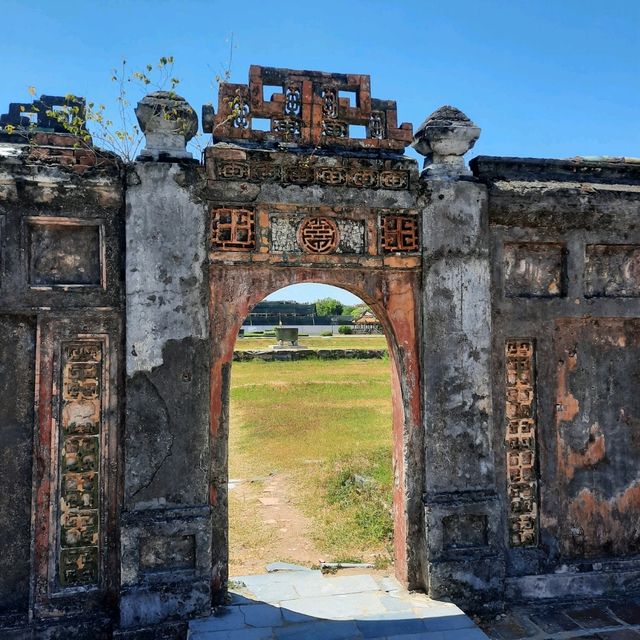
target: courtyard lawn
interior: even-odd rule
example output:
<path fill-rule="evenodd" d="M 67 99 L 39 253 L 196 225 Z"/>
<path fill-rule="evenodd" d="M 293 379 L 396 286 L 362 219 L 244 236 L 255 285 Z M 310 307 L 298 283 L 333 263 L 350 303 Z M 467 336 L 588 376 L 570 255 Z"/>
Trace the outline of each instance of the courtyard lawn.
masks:
<path fill-rule="evenodd" d="M 265 478 L 272 474 L 286 478 L 288 502 L 309 521 L 309 534 L 326 561 L 373 561 L 382 567 L 391 560 L 393 530 L 391 510 L 392 492 L 392 452 L 390 362 L 384 360 L 352 360 L 276 362 L 251 361 L 233 363 L 230 417 L 230 478 Z M 265 527 L 256 520 L 256 507 L 240 500 L 230 491 L 230 546 L 248 554 L 259 550 L 266 544 Z"/>
<path fill-rule="evenodd" d="M 315 349 L 337 349 L 341 348 L 348 349 L 387 349 L 387 343 L 384 335 L 335 335 L 331 336 L 302 336 L 299 340 L 300 345 Z M 275 337 L 255 337 L 239 337 L 236 342 L 235 347 L 236 350 L 255 350 L 268 349 L 277 342 Z"/>

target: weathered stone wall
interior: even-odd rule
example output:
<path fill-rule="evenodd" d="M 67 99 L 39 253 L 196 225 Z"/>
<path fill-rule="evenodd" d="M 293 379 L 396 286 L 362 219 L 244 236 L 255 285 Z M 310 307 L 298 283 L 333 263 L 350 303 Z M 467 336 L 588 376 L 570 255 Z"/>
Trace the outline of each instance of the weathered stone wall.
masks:
<path fill-rule="evenodd" d="M 127 402 L 124 448 L 124 508 L 121 537 L 122 587 L 120 603 L 121 625 L 128 627 L 154 623 L 172 616 L 184 616 L 208 610 L 211 600 L 211 520 L 209 504 L 209 388 L 208 283 L 206 267 L 206 208 L 202 200 L 203 172 L 197 164 L 138 163 L 128 172 L 126 240 L 127 244 L 126 261 L 126 392 Z"/>
<path fill-rule="evenodd" d="M 183 98 L 156 93 L 137 107 L 148 141 L 141 160 L 127 167 L 62 133 L 38 133 L 30 145 L 0 143 L 0 629 L 16 628 L 13 638 L 75 633 L 97 638 L 176 637 L 185 631 L 180 619 L 205 613 L 225 596 L 228 568 L 227 509 L 229 394 L 234 345 L 244 318 L 263 297 L 290 283 L 322 282 L 346 288 L 372 306 L 387 336 L 392 375 L 396 573 L 408 585 L 477 609 L 500 606 L 503 600 L 617 593 L 640 589 L 640 395 L 640 163 L 477 158 L 468 172 L 461 157 L 479 136 L 479 128 L 452 106 L 439 109 L 418 129 L 414 146 L 428 158 L 424 172 L 401 153 L 411 137 L 411 125 L 397 125 L 395 103 L 371 98 L 368 77 L 254 67 L 248 85 L 224 85 L 217 116 L 205 110 L 205 126 L 217 136 L 200 166 L 183 147 L 196 128 L 195 114 Z M 252 117 L 271 119 L 271 131 L 252 130 Z M 264 83 L 283 85 L 270 101 L 263 96 Z M 347 135 L 353 124 L 366 127 L 366 139 Z M 231 94 L 242 109 L 229 113 Z M 356 104 L 339 94 L 356 90 Z M 167 107 L 179 122 L 161 115 Z"/>
<path fill-rule="evenodd" d="M 91 615 L 96 623 L 111 612 L 118 594 L 119 414 L 121 331 L 124 288 L 121 257 L 124 226 L 124 194 L 120 163 L 88 149 L 79 149 L 71 135 L 41 135 L 32 145 L 4 144 L 0 156 L 0 380 L 2 391 L 0 406 L 0 537 L 0 625 L 24 623 L 32 614 L 36 621 L 64 613 Z"/>
<path fill-rule="evenodd" d="M 577 593 L 595 594 L 635 588 L 640 584 L 640 528 L 638 418 L 640 409 L 635 388 L 639 371 L 638 346 L 640 308 L 636 262 L 640 240 L 640 166 L 631 162 L 530 160 L 503 158 L 477 158 L 472 164 L 477 177 L 489 187 L 489 221 L 492 239 L 493 383 L 496 420 L 495 439 L 504 517 L 508 594 L 514 598 L 571 596 Z"/>

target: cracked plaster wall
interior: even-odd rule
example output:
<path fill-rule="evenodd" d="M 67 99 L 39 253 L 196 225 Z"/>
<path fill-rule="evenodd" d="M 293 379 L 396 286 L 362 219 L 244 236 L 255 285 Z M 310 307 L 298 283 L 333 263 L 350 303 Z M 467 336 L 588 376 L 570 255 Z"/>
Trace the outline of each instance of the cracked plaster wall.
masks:
<path fill-rule="evenodd" d="M 193 200 L 194 189 L 188 187 L 189 182 L 197 178 L 197 168 L 161 163 L 146 164 L 138 163 L 130 175 L 127 196 L 127 258 L 126 281 L 127 327 L 127 375 L 132 376 L 138 371 L 149 371 L 163 363 L 162 353 L 166 341 L 187 338 L 206 339 L 208 334 L 205 278 L 203 268 L 206 259 L 205 216 L 203 205 Z"/>
<path fill-rule="evenodd" d="M 176 164 L 139 164 L 129 178 L 130 185 L 127 195 L 127 416 L 125 450 L 125 500 L 128 506 L 138 509 L 155 506 L 206 503 L 206 457 L 208 430 L 208 341 L 207 310 L 208 300 L 203 269 L 206 258 L 205 225 L 205 208 L 197 200 L 197 167 L 181 167 Z"/>

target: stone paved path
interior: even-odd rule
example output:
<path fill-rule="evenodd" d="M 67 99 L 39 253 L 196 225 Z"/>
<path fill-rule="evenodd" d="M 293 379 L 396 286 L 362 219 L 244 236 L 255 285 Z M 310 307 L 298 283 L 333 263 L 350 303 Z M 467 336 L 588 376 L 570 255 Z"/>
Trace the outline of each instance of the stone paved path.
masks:
<path fill-rule="evenodd" d="M 482 623 L 489 636 L 494 640 L 567 640 L 579 638 L 583 640 L 640 640 L 640 599 L 629 599 L 625 601 L 607 602 L 597 601 L 566 605 L 518 607 L 495 619 Z"/>
<path fill-rule="evenodd" d="M 487 640 L 487 636 L 456 606 L 450 603 L 431 600 L 422 594 L 409 594 L 394 578 L 365 575 L 323 576 L 320 571 L 281 572 L 235 578 L 231 604 L 216 616 L 194 620 L 190 623 L 189 640 L 462 640 Z"/>

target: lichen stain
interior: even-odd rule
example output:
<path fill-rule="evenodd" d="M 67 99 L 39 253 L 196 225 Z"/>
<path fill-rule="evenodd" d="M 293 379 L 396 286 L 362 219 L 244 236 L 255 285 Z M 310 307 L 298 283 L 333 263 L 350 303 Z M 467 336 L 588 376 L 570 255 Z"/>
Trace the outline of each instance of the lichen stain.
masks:
<path fill-rule="evenodd" d="M 560 360 L 558 364 L 556 396 L 556 419 L 558 426 L 560 422 L 568 422 L 573 420 L 579 411 L 579 405 L 578 401 L 570 392 L 567 387 L 567 377 L 568 373 L 574 370 L 577 364 L 577 354 L 574 352 L 568 352 L 565 360 Z"/>
<path fill-rule="evenodd" d="M 582 553 L 587 556 L 605 554 L 627 554 L 640 552 L 640 520 L 638 516 L 640 509 L 640 481 L 636 481 L 623 492 L 607 500 L 601 500 L 588 489 L 584 487 L 568 506 L 568 523 L 571 528 L 580 530 L 582 540 L 580 544 Z M 571 542 L 571 536 L 565 536 L 564 544 L 567 549 L 575 552 L 575 544 Z"/>

